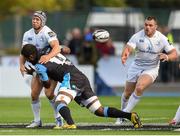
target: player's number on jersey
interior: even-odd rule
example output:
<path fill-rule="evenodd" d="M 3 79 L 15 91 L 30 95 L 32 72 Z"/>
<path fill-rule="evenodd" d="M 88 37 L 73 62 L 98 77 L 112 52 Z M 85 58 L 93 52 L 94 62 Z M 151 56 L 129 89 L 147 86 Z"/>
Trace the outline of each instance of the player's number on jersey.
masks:
<path fill-rule="evenodd" d="M 55 63 L 63 65 L 65 63 L 66 59 L 63 55 L 59 54 L 58 55 L 50 59 L 50 61 Z"/>

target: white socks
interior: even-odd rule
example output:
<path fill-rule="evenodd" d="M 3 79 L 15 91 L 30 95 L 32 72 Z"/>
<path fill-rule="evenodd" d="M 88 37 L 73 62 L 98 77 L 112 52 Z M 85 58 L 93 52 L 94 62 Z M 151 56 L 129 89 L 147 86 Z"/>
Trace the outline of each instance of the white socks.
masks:
<path fill-rule="evenodd" d="M 36 122 L 40 121 L 40 110 L 41 104 L 39 100 L 35 100 L 37 101 L 32 101 L 31 105 L 34 117 L 34 121 Z"/>
<path fill-rule="evenodd" d="M 180 106 L 179 106 L 177 111 L 176 112 L 174 119 L 176 122 L 180 122 Z"/>
<path fill-rule="evenodd" d="M 132 110 L 137 104 L 140 100 L 141 96 L 138 96 L 134 93 L 136 92 L 133 92 L 130 97 L 128 101 L 128 103 L 125 109 L 122 110 L 126 112 L 131 112 Z"/>
<path fill-rule="evenodd" d="M 58 117 L 61 117 L 58 111 L 56 111 L 55 105 L 55 101 L 56 97 L 54 96 L 55 97 L 51 100 L 49 100 L 50 103 L 54 111 L 54 116 L 56 120 Z"/>

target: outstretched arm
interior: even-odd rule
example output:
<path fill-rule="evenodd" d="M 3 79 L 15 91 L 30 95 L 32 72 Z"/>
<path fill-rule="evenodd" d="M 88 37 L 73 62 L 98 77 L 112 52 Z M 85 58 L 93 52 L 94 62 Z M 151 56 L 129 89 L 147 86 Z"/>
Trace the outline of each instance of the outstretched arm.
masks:
<path fill-rule="evenodd" d="M 126 61 L 133 50 L 133 48 L 126 44 L 122 52 L 121 59 L 123 66 L 126 62 Z"/>

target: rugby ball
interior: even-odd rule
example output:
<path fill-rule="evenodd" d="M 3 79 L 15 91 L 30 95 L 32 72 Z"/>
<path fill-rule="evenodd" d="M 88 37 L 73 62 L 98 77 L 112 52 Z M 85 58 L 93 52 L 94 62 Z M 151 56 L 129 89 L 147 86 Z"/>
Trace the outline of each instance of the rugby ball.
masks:
<path fill-rule="evenodd" d="M 92 35 L 93 35 L 93 39 L 97 42 L 103 43 L 108 41 L 109 39 L 110 34 L 109 33 L 107 30 L 101 29 L 97 29 L 99 30 L 95 30 Z"/>

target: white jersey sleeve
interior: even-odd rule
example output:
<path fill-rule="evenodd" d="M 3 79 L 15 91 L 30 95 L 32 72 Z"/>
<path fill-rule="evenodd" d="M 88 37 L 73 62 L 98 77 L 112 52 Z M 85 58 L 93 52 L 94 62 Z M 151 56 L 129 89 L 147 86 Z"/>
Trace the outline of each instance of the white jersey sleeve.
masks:
<path fill-rule="evenodd" d="M 28 40 L 28 32 L 29 31 L 25 32 L 23 36 L 22 44 L 24 47 L 24 45 L 29 43 Z"/>
<path fill-rule="evenodd" d="M 138 38 L 142 36 L 140 36 L 142 32 L 142 31 L 139 32 L 134 34 L 127 43 L 128 45 L 134 49 L 136 48 L 138 39 L 140 39 Z"/>
<path fill-rule="evenodd" d="M 161 37 L 162 41 L 163 46 L 164 44 L 164 49 L 167 53 L 171 51 L 173 48 L 174 50 L 174 46 L 171 44 L 169 42 L 167 37 L 163 35 L 161 35 L 162 39 Z"/>
<path fill-rule="evenodd" d="M 54 40 L 58 40 L 57 37 L 56 33 L 52 31 L 49 27 L 45 26 L 44 29 L 44 34 L 48 42 L 49 43 Z"/>

